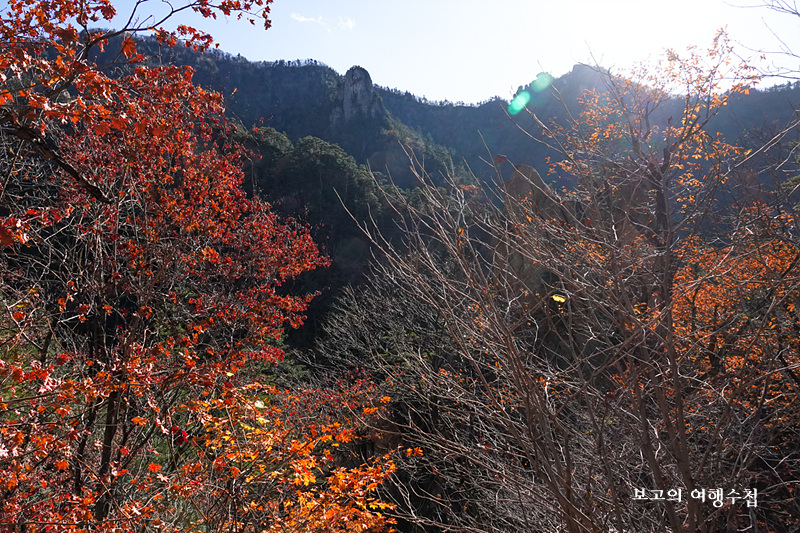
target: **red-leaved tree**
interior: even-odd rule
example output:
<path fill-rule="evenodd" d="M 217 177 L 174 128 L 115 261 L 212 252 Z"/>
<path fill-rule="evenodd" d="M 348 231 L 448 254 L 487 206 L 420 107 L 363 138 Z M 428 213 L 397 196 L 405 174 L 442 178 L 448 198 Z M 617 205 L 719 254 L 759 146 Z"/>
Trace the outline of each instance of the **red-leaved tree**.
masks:
<path fill-rule="evenodd" d="M 0 529 L 11 531 L 138 531 L 151 528 L 171 530 L 302 531 L 366 530 L 385 526 L 374 489 L 393 469 L 386 457 L 368 466 L 345 468 L 341 460 L 357 426 L 299 399 L 303 395 L 268 384 L 270 367 L 284 356 L 277 342 L 286 326 L 298 327 L 311 295 L 288 295 L 281 283 L 301 273 L 327 264 L 304 226 L 292 220 L 280 221 L 265 203 L 242 193 L 242 148 L 232 141 L 220 96 L 192 85 L 190 68 L 141 66 L 132 34 L 160 24 L 137 25 L 134 14 L 121 31 L 93 31 L 88 25 L 115 15 L 110 1 L 82 2 L 11 1 L 0 17 L 0 245 Z M 269 0 L 209 2 L 202 0 L 173 8 L 169 14 L 191 9 L 205 16 L 257 13 L 266 16 Z M 120 36 L 124 73 L 112 78 L 90 60 L 93 50 Z M 175 33 L 154 29 L 167 45 L 184 35 L 191 46 L 208 47 L 210 36 L 181 26 Z M 363 387 L 356 385 L 357 393 L 331 392 L 327 404 L 370 409 Z"/>

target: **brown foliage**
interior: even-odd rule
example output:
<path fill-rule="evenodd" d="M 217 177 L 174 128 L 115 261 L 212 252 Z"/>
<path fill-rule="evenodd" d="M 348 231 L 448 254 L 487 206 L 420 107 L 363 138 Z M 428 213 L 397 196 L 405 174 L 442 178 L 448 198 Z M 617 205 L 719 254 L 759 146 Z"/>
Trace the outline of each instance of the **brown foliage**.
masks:
<path fill-rule="evenodd" d="M 413 206 L 395 196 L 398 214 L 404 216 L 407 250 L 374 237 L 387 258 L 380 274 L 407 294 L 399 305 L 425 309 L 441 322 L 429 333 L 442 340 L 438 347 L 421 349 L 419 333 L 389 346 L 372 346 L 372 357 L 405 407 L 397 407 L 392 422 L 409 444 L 419 446 L 425 455 L 404 466 L 417 476 L 399 488 L 409 518 L 450 531 L 667 531 L 795 530 L 798 508 L 791 496 L 797 471 L 797 385 L 796 304 L 800 275 L 794 215 L 757 205 L 738 210 L 718 201 L 719 193 L 747 159 L 745 151 L 708 132 L 708 123 L 734 92 L 745 91 L 754 80 L 747 66 L 736 67 L 724 33 L 707 53 L 682 58 L 671 52 L 658 66 L 633 72 L 629 78 L 606 75 L 607 90 L 586 93 L 579 116 L 562 125 L 540 123 L 543 141 L 558 151 L 551 171 L 577 179 L 575 191 L 553 192 L 528 172 L 530 194 L 503 195 L 504 209 L 477 192 L 453 184 L 447 189 L 423 186 L 424 201 Z M 657 112 L 678 92 L 683 103 L 678 115 L 660 122 Z M 721 488 L 723 496 L 716 505 L 700 491 Z M 733 234 L 711 232 L 720 227 L 736 228 Z M 743 498 L 757 493 L 757 506 Z"/>

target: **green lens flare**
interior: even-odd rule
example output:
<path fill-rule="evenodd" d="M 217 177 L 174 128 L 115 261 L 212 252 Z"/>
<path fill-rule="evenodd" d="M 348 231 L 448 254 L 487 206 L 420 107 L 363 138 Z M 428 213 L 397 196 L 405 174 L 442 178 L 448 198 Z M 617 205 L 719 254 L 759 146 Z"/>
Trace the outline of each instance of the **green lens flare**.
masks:
<path fill-rule="evenodd" d="M 537 75 L 536 79 L 530 84 L 531 90 L 537 93 L 543 91 L 549 87 L 553 81 L 553 77 L 547 73 L 542 72 Z"/>
<path fill-rule="evenodd" d="M 522 111 L 531 99 L 530 93 L 526 91 L 522 91 L 513 99 L 508 108 L 509 115 L 515 115 Z"/>

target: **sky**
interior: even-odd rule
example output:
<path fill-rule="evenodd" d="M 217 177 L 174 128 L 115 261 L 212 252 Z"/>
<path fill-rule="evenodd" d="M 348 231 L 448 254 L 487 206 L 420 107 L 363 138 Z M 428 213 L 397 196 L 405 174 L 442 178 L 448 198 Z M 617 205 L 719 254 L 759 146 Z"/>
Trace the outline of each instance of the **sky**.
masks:
<path fill-rule="evenodd" d="M 774 51 L 786 45 L 800 54 L 800 18 L 761 8 L 735 7 L 763 3 L 761 0 L 441 0 L 275 0 L 271 7 L 272 28 L 268 30 L 236 20 L 194 23 L 212 33 L 222 50 L 254 61 L 313 59 L 323 62 L 341 74 L 355 64 L 367 69 L 376 85 L 403 90 L 436 101 L 476 103 L 497 96 L 509 99 L 518 87 L 532 81 L 542 70 L 557 77 L 570 71 L 575 63 L 591 63 L 620 72 L 640 61 L 659 58 L 668 47 L 680 52 L 689 46 L 708 47 L 716 32 L 725 26 L 741 56 L 757 58 L 761 51 Z M 786 63 L 787 57 L 769 56 L 768 62 Z M 132 3 L 126 0 L 117 4 L 120 14 Z M 797 70 L 800 58 L 788 63 Z M 153 0 L 144 6 L 157 5 L 160 0 Z"/>

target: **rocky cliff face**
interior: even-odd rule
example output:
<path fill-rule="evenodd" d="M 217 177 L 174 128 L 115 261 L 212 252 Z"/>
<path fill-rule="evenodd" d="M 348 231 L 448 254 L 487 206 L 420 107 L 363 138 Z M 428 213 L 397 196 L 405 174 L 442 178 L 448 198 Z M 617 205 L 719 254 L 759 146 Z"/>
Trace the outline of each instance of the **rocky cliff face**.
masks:
<path fill-rule="evenodd" d="M 342 122 L 346 124 L 356 120 L 384 118 L 386 111 L 379 96 L 375 91 L 369 73 L 363 67 L 355 66 L 349 69 L 345 75 L 340 104 L 335 107 L 331 116 L 332 125 L 338 125 Z"/>

